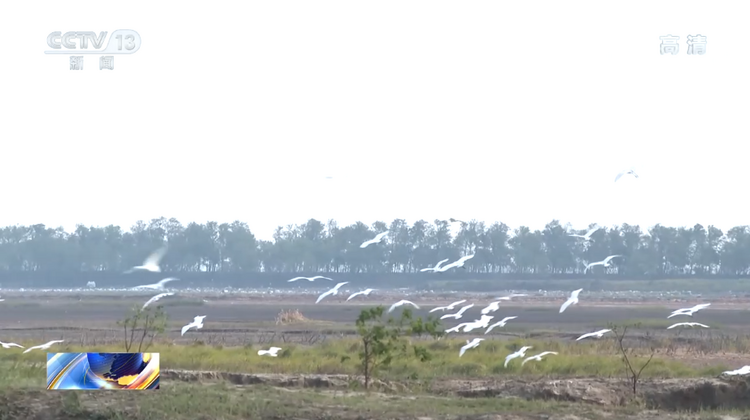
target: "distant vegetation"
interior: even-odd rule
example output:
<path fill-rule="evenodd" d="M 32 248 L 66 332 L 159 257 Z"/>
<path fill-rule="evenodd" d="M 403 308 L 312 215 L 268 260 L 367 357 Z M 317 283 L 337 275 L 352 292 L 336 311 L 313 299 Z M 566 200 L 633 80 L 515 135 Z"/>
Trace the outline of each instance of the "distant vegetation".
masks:
<path fill-rule="evenodd" d="M 490 225 L 478 221 L 456 222 L 457 235 L 451 236 L 451 222 L 444 220 L 418 221 L 410 225 L 400 218 L 390 223 L 376 222 L 370 227 L 360 222 L 344 227 L 332 220 L 325 223 L 312 219 L 302 225 L 277 228 L 272 241 L 257 240 L 246 224 L 238 221 L 222 224 L 215 222 L 182 224 L 175 219 L 159 218 L 148 223 L 140 221 L 127 232 L 118 226 L 90 227 L 79 225 L 73 233 L 43 225 L 5 227 L 0 232 L 0 284 L 21 279 L 34 279 L 35 284 L 52 284 L 59 273 L 82 273 L 75 280 L 109 278 L 141 262 L 147 255 L 166 241 L 170 249 L 162 263 L 164 273 L 196 274 L 193 279 L 205 281 L 218 275 L 234 275 L 253 283 L 253 276 L 240 276 L 244 273 L 257 273 L 261 277 L 319 273 L 333 275 L 389 276 L 411 274 L 415 282 L 425 278 L 458 280 L 481 279 L 543 279 L 583 277 L 584 263 L 601 260 L 608 255 L 621 254 L 610 268 L 596 267 L 584 276 L 592 278 L 633 279 L 740 277 L 750 275 L 750 229 L 746 226 L 735 227 L 725 233 L 712 226 L 674 227 L 654 226 L 644 233 L 639 226 L 624 225 L 600 229 L 592 234 L 590 242 L 567 235 L 584 232 L 553 220 L 542 230 L 533 231 L 523 226 L 513 230 L 499 221 Z M 428 267 L 445 258 L 453 260 L 470 253 L 476 254 L 463 268 L 438 274 L 418 273 L 421 268 Z M 390 232 L 383 243 L 360 249 L 359 244 L 386 230 Z"/>

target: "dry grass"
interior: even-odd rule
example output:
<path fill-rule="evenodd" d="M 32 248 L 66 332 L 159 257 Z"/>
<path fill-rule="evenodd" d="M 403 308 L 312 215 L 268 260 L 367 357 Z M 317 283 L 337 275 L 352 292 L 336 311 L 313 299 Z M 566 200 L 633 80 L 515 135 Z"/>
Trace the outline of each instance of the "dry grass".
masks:
<path fill-rule="evenodd" d="M 300 323 L 304 323 L 309 321 L 298 309 L 292 310 L 284 310 L 282 309 L 279 313 L 276 318 L 276 325 L 284 325 Z"/>

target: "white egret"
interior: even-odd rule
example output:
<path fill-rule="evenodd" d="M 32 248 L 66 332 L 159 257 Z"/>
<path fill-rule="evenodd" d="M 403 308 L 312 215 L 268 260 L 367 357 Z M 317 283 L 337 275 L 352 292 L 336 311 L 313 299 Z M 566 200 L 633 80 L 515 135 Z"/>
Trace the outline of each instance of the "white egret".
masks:
<path fill-rule="evenodd" d="M 727 371 L 723 372 L 723 374 L 730 375 L 745 375 L 750 374 L 750 365 L 746 365 L 741 368 L 731 371 Z"/>
<path fill-rule="evenodd" d="M 369 288 L 362 291 L 351 294 L 347 299 L 347 301 L 348 301 L 357 296 L 362 295 L 367 296 L 372 292 L 376 289 L 373 289 Z"/>
<path fill-rule="evenodd" d="M 26 353 L 30 351 L 35 349 L 44 350 L 48 349 L 53 345 L 57 343 L 61 343 L 65 341 L 63 340 L 54 340 L 44 344 L 36 346 L 30 347 L 22 353 Z"/>
<path fill-rule="evenodd" d="M 506 326 L 507 322 L 509 321 L 517 318 L 517 316 L 513 316 L 511 317 L 506 317 L 500 321 L 488 327 L 484 334 L 486 334 L 496 327 L 502 327 Z"/>
<path fill-rule="evenodd" d="M 410 301 L 406 300 L 402 300 L 400 301 L 395 303 L 389 308 L 388 313 L 392 312 L 396 308 L 406 304 L 411 305 L 415 308 L 419 310 L 419 306 Z"/>
<path fill-rule="evenodd" d="M 591 239 L 591 235 L 597 231 L 601 229 L 601 227 L 597 226 L 594 228 L 590 229 L 587 233 L 583 235 L 575 234 L 570 234 L 567 236 L 581 238 L 585 240 L 585 241 L 589 241 Z"/>
<path fill-rule="evenodd" d="M 497 300 L 506 301 L 510 301 L 512 298 L 517 297 L 524 297 L 529 296 L 526 294 L 512 294 L 510 295 L 496 298 Z"/>
<path fill-rule="evenodd" d="M 692 327 L 697 326 L 705 328 L 711 328 L 708 326 L 700 323 L 694 322 L 685 322 L 681 323 L 676 323 L 666 328 L 669 329 L 675 328 L 681 326 Z"/>
<path fill-rule="evenodd" d="M 576 341 L 579 341 L 586 338 L 593 337 L 600 338 L 605 334 L 613 331 L 610 329 L 603 329 L 601 330 L 584 334 L 577 338 Z"/>
<path fill-rule="evenodd" d="M 492 302 L 480 312 L 483 314 L 487 314 L 491 312 L 496 312 L 499 308 L 500 301 L 496 301 Z"/>
<path fill-rule="evenodd" d="M 0 341 L 0 346 L 1 346 L 6 349 L 9 349 L 13 347 L 24 348 L 26 348 L 16 343 L 7 343 Z"/>
<path fill-rule="evenodd" d="M 375 238 L 364 242 L 360 245 L 360 248 L 365 248 L 373 244 L 380 243 L 385 237 L 388 233 L 388 231 L 387 231 L 377 234 Z"/>
<path fill-rule="evenodd" d="M 143 305 L 142 309 L 144 309 L 152 303 L 157 301 L 164 297 L 173 295 L 176 293 L 161 293 L 151 298 Z"/>
<path fill-rule="evenodd" d="M 434 271 L 437 272 L 444 272 L 452 268 L 463 268 L 465 269 L 464 265 L 466 261 L 467 261 L 475 256 L 475 254 L 470 254 L 472 255 L 465 256 L 454 262 L 446 265 Z"/>
<path fill-rule="evenodd" d="M 464 328 L 464 332 L 469 332 L 473 330 L 473 329 L 486 328 L 489 324 L 490 320 L 494 318 L 494 316 L 482 315 L 480 319 L 476 320 L 465 327 Z"/>
<path fill-rule="evenodd" d="M 457 301 L 452 303 L 447 306 L 441 307 L 437 307 L 429 311 L 431 313 L 437 311 L 453 310 L 456 306 L 467 301 L 466 299 L 462 299 L 464 300 Z"/>
<path fill-rule="evenodd" d="M 475 348 L 485 339 L 481 338 L 475 338 L 471 341 L 467 340 L 467 344 L 460 348 L 459 357 L 462 357 L 465 352 L 469 349 Z"/>
<path fill-rule="evenodd" d="M 203 328 L 203 320 L 204 320 L 206 316 L 196 316 L 192 322 L 182 327 L 181 332 L 181 336 L 182 336 L 191 328 L 196 327 L 194 328 L 199 329 Z"/>
<path fill-rule="evenodd" d="M 290 282 L 294 282 L 300 280 L 307 280 L 311 282 L 312 282 L 318 279 L 323 279 L 331 281 L 333 279 L 318 275 L 317 276 L 311 277 L 306 277 L 302 276 L 293 278 L 287 281 Z"/>
<path fill-rule="evenodd" d="M 570 305 L 579 303 L 578 302 L 578 297 L 579 293 L 583 290 L 582 288 L 573 291 L 567 301 L 562 304 L 560 308 L 559 313 L 563 313 Z"/>
<path fill-rule="evenodd" d="M 629 174 L 634 176 L 636 179 L 640 177 L 638 175 L 631 167 L 631 169 L 624 171 L 621 172 L 616 175 L 614 183 L 615 182 L 617 182 L 621 177 Z"/>
<path fill-rule="evenodd" d="M 448 314 L 444 315 L 439 319 L 445 319 L 449 318 L 460 319 L 465 311 L 466 311 L 474 306 L 474 304 L 470 304 L 460 308 L 460 309 L 457 313 L 453 314 Z"/>
<path fill-rule="evenodd" d="M 348 284 L 350 282 L 341 282 L 337 284 L 333 287 L 333 288 L 327 291 L 320 295 L 316 301 L 316 304 L 320 302 L 321 300 L 330 295 L 337 295 L 338 293 L 338 289 L 344 285 Z"/>
<path fill-rule="evenodd" d="M 134 287 L 133 289 L 144 289 L 159 290 L 163 290 L 165 289 L 164 285 L 170 282 L 175 281 L 179 281 L 179 278 L 170 277 L 161 280 L 158 282 L 154 284 L 142 285 Z"/>
<path fill-rule="evenodd" d="M 126 274 L 141 270 L 145 271 L 154 272 L 162 272 L 159 265 L 161 260 L 167 252 L 167 247 L 163 246 L 154 252 L 146 258 L 142 265 L 133 267 L 123 273 Z"/>
<path fill-rule="evenodd" d="M 421 269 L 420 272 L 432 271 L 433 272 L 437 271 L 443 263 L 447 262 L 449 259 L 447 258 L 440 261 L 433 267 L 429 267 Z"/>
<path fill-rule="evenodd" d="M 706 308 L 712 304 L 710 302 L 705 304 L 701 304 L 688 308 L 684 308 L 673 311 L 671 315 L 666 318 L 668 319 L 680 315 L 684 315 L 691 316 L 695 313 L 701 310 Z"/>
<path fill-rule="evenodd" d="M 522 366 L 527 362 L 531 360 L 542 361 L 542 357 L 543 357 L 550 354 L 555 355 L 559 353 L 550 351 L 546 351 L 539 354 L 527 358 L 522 362 Z"/>
<path fill-rule="evenodd" d="M 533 348 L 532 346 L 525 346 L 523 347 L 517 351 L 507 356 L 505 360 L 504 367 L 507 367 L 508 363 L 512 360 L 516 358 L 523 357 L 525 356 L 525 352 Z"/>
<path fill-rule="evenodd" d="M 622 257 L 622 255 L 613 255 L 606 257 L 604 260 L 596 262 L 591 263 L 586 266 L 584 270 L 584 274 L 590 269 L 594 266 L 601 265 L 604 267 L 609 267 L 611 266 L 610 262 L 613 258 L 618 257 Z"/>
<path fill-rule="evenodd" d="M 276 347 L 270 347 L 269 350 L 260 350 L 256 353 L 260 356 L 266 355 L 274 357 L 278 357 L 277 356 L 278 351 L 282 350 L 282 348 Z"/>
<path fill-rule="evenodd" d="M 448 333 L 461 331 L 460 330 L 460 329 L 472 324 L 474 323 L 472 322 L 468 322 L 464 323 L 461 323 L 456 326 L 449 329 L 444 332 Z"/>

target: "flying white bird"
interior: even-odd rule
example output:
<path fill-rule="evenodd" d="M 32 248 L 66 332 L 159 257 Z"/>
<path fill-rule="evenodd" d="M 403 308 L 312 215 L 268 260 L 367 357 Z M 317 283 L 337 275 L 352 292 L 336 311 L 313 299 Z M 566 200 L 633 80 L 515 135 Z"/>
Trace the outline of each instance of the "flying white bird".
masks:
<path fill-rule="evenodd" d="M 601 229 L 601 227 L 597 226 L 597 227 L 590 229 L 587 233 L 583 235 L 575 234 L 569 234 L 568 236 L 580 238 L 585 239 L 583 240 L 588 241 L 591 239 L 591 235 L 595 232 Z"/>
<path fill-rule="evenodd" d="M 445 331 L 446 333 L 457 332 L 461 330 L 461 328 L 463 328 L 472 324 L 474 323 L 472 322 L 468 322 L 464 323 L 461 323 L 456 326 Z"/>
<path fill-rule="evenodd" d="M 6 349 L 9 349 L 13 347 L 24 348 L 26 348 L 18 344 L 14 343 L 7 343 L 0 341 L 0 346 L 1 346 Z"/>
<path fill-rule="evenodd" d="M 600 338 L 605 334 L 612 331 L 611 329 L 603 329 L 601 330 L 584 334 L 577 338 L 576 341 L 579 341 L 586 338 L 593 337 Z"/>
<path fill-rule="evenodd" d="M 142 309 L 146 309 L 145 308 L 152 303 L 157 301 L 164 297 L 174 295 L 174 293 L 161 293 L 151 298 L 143 305 Z"/>
<path fill-rule="evenodd" d="M 47 343 L 41 345 L 30 347 L 22 353 L 26 353 L 30 351 L 35 349 L 44 350 L 50 348 L 53 344 L 60 343 L 64 342 L 64 340 L 54 340 Z"/>
<path fill-rule="evenodd" d="M 667 329 L 671 329 L 679 326 L 683 326 L 692 327 L 697 326 L 705 328 L 711 328 L 708 326 L 700 323 L 694 322 L 685 322 L 681 323 L 677 323 L 667 327 Z"/>
<path fill-rule="evenodd" d="M 480 320 L 475 320 L 475 321 L 464 327 L 464 332 L 469 332 L 473 330 L 473 329 L 486 328 L 489 324 L 490 320 L 494 318 L 494 316 L 482 315 Z"/>
<path fill-rule="evenodd" d="M 488 327 L 484 334 L 486 334 L 496 327 L 502 327 L 506 326 L 507 322 L 513 319 L 517 319 L 517 316 L 513 316 L 511 317 L 506 317 L 500 321 Z"/>
<path fill-rule="evenodd" d="M 478 347 L 480 343 L 485 339 L 481 338 L 475 338 L 471 341 L 467 340 L 467 344 L 460 348 L 459 357 L 462 357 L 465 352 L 469 349 Z"/>
<path fill-rule="evenodd" d="M 723 374 L 730 375 L 745 375 L 750 374 L 750 364 L 736 370 L 723 372 Z"/>
<path fill-rule="evenodd" d="M 462 300 L 458 301 L 452 303 L 447 306 L 441 307 L 437 307 L 429 311 L 431 313 L 437 311 L 453 310 L 456 306 L 461 304 L 462 303 L 466 302 L 466 298 Z"/>
<path fill-rule="evenodd" d="M 387 231 L 377 234 L 375 238 L 364 242 L 360 245 L 360 248 L 365 248 L 373 244 L 380 243 L 385 237 L 388 233 L 388 231 Z"/>
<path fill-rule="evenodd" d="M 337 295 L 338 293 L 338 289 L 344 285 L 348 284 L 350 282 L 340 282 L 331 289 L 325 292 L 319 296 L 316 302 L 316 304 L 320 302 L 321 300 L 330 295 Z"/>
<path fill-rule="evenodd" d="M 481 315 L 480 319 L 479 320 L 475 320 L 475 324 L 479 326 L 481 328 L 487 328 L 489 324 L 489 322 L 495 317 L 493 316 L 485 315 Z"/>
<path fill-rule="evenodd" d="M 559 313 L 563 313 L 570 305 L 579 303 L 578 302 L 578 297 L 579 293 L 583 290 L 582 288 L 573 291 L 567 301 L 562 304 L 560 308 Z"/>
<path fill-rule="evenodd" d="M 432 271 L 433 272 L 437 271 L 443 263 L 447 262 L 449 259 L 447 258 L 445 259 L 440 261 L 433 267 L 429 267 L 421 269 L 420 272 Z"/>
<path fill-rule="evenodd" d="M 526 294 L 512 294 L 510 295 L 496 298 L 497 300 L 506 301 L 510 301 L 512 298 L 517 297 L 522 297 L 529 296 Z"/>
<path fill-rule="evenodd" d="M 491 312 L 495 312 L 499 309 L 499 305 L 500 301 L 494 301 L 496 302 L 492 302 L 480 312 L 483 314 L 487 314 Z"/>
<path fill-rule="evenodd" d="M 190 328 L 194 327 L 197 329 L 199 329 L 203 328 L 203 321 L 206 316 L 196 316 L 192 322 L 182 327 L 181 332 L 181 336 L 185 334 Z"/>
<path fill-rule="evenodd" d="M 508 363 L 512 360 L 516 358 L 524 357 L 526 351 L 531 349 L 534 347 L 530 346 L 525 346 L 523 347 L 517 351 L 507 356 L 505 360 L 504 367 L 507 367 Z"/>
<path fill-rule="evenodd" d="M 666 318 L 668 319 L 680 315 L 684 315 L 691 316 L 695 313 L 701 310 L 710 306 L 710 303 L 696 305 L 690 308 L 684 308 L 673 311 L 671 315 Z"/>
<path fill-rule="evenodd" d="M 460 309 L 457 313 L 453 314 L 448 314 L 444 315 L 439 319 L 445 319 L 449 318 L 460 319 L 465 311 L 466 311 L 474 306 L 474 304 L 470 304 L 460 308 Z"/>
<path fill-rule="evenodd" d="M 179 279 L 177 278 L 170 277 L 161 280 L 158 282 L 154 284 L 142 285 L 134 287 L 133 289 L 146 289 L 159 290 L 163 290 L 165 289 L 164 285 L 170 282 L 175 281 L 179 281 Z"/>
<path fill-rule="evenodd" d="M 309 281 L 312 282 L 318 279 L 323 279 L 327 280 L 332 281 L 332 279 L 327 277 L 316 275 L 318 276 L 310 277 L 304 277 L 302 276 L 293 278 L 289 280 L 288 281 L 288 282 L 292 282 L 304 279 Z"/>
<path fill-rule="evenodd" d="M 470 254 L 472 255 L 465 256 L 454 262 L 446 265 L 440 268 L 435 270 L 435 272 L 444 272 L 452 268 L 463 268 L 465 269 L 464 265 L 466 261 L 473 258 L 476 254 Z"/>
<path fill-rule="evenodd" d="M 278 351 L 282 350 L 282 348 L 276 347 L 270 347 L 269 350 L 260 350 L 256 353 L 260 356 L 266 355 L 274 357 L 278 357 L 277 356 Z"/>
<path fill-rule="evenodd" d="M 161 260 L 166 253 L 167 247 L 165 246 L 160 248 L 154 252 L 148 257 L 146 259 L 141 266 L 136 266 L 123 273 L 126 274 L 131 273 L 138 270 L 142 270 L 152 272 L 162 272 L 159 265 Z"/>
<path fill-rule="evenodd" d="M 591 263 L 586 266 L 584 270 L 584 274 L 590 269 L 594 266 L 601 265 L 604 267 L 609 267 L 611 266 L 610 262 L 613 258 L 617 257 L 621 257 L 623 255 L 613 255 L 606 257 L 604 260 L 596 262 Z"/>
<path fill-rule="evenodd" d="M 395 303 L 389 308 L 388 313 L 392 312 L 394 309 L 400 306 L 407 304 L 414 306 L 414 308 L 419 309 L 419 306 L 410 301 L 406 300 L 402 300 L 400 301 Z"/>
<path fill-rule="evenodd" d="M 615 182 L 617 182 L 621 177 L 629 174 L 634 176 L 637 180 L 638 176 L 633 169 L 628 169 L 630 170 L 623 171 L 617 174 L 615 178 Z"/>
<path fill-rule="evenodd" d="M 96 287 L 96 283 L 93 281 L 88 281 L 86 285 L 86 286 L 90 288 L 94 288 Z"/>
<path fill-rule="evenodd" d="M 522 366 L 527 362 L 531 360 L 542 361 L 542 357 L 549 354 L 555 355 L 559 354 L 557 352 L 547 351 L 546 351 L 539 354 L 527 358 L 522 362 Z"/>
<path fill-rule="evenodd" d="M 348 301 L 357 296 L 362 295 L 367 296 L 372 292 L 376 289 L 373 289 L 369 288 L 362 291 L 351 294 L 347 299 L 347 301 Z"/>

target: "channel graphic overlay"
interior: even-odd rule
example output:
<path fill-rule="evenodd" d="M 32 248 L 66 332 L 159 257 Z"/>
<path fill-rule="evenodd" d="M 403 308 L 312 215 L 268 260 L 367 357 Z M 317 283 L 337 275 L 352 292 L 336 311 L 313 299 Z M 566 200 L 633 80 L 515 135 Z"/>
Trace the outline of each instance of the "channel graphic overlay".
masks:
<path fill-rule="evenodd" d="M 160 374 L 159 359 L 159 353 L 47 353 L 47 389 L 85 390 L 96 389 L 159 389 L 159 378 Z"/>

